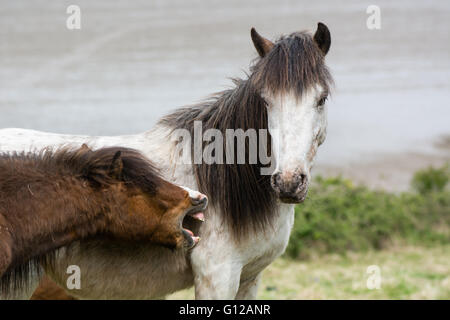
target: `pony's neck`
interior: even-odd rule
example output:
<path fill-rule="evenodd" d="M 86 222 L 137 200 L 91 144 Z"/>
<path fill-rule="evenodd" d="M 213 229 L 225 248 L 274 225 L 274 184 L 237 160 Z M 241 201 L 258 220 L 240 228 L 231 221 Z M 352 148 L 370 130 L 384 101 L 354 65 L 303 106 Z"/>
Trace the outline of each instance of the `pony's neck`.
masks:
<path fill-rule="evenodd" d="M 273 219 L 277 204 L 270 182 L 270 176 L 261 174 L 261 168 L 268 166 L 257 159 L 257 163 L 250 163 L 248 155 L 244 164 L 238 164 L 236 153 L 233 163 L 214 163 L 210 164 L 203 161 L 199 164 L 193 164 L 195 181 L 199 191 L 208 195 L 212 207 L 219 208 L 218 212 L 222 215 L 224 222 L 228 224 L 233 231 L 236 239 L 249 236 L 252 231 L 259 232 L 267 230 Z M 210 99 L 192 106 L 180 109 L 160 120 L 161 127 L 169 128 L 169 133 L 177 129 L 185 129 L 191 132 L 191 137 L 195 138 L 195 121 L 201 121 L 203 132 L 210 129 L 215 129 L 220 131 L 226 139 L 226 132 L 230 129 L 246 131 L 250 129 L 256 130 L 258 142 L 256 144 L 258 149 L 256 154 L 260 155 L 260 146 L 262 142 L 259 137 L 260 129 L 267 130 L 268 126 L 268 119 L 266 103 L 255 86 L 251 77 L 244 80 L 238 79 L 234 80 L 235 87 L 216 94 Z M 265 150 L 271 152 L 271 138 L 267 135 Z M 191 161 L 195 159 L 195 149 L 191 143 L 192 153 Z M 225 142 L 222 147 L 224 156 L 226 156 Z M 168 144 L 163 140 L 160 145 Z M 175 157 L 180 155 L 175 153 Z"/>
<path fill-rule="evenodd" d="M 79 188 L 67 187 L 62 182 L 56 183 L 58 188 L 53 195 L 45 192 L 33 191 L 33 196 L 26 200 L 26 204 L 10 211 L 2 210 L 4 213 L 0 220 L 1 226 L 0 241 L 7 247 L 0 249 L 9 254 L 9 269 L 15 268 L 32 259 L 43 256 L 74 241 L 93 235 L 106 226 L 106 212 L 111 210 L 107 200 L 102 200 L 106 196 L 110 201 L 114 198 L 110 195 L 93 191 L 80 184 Z"/>

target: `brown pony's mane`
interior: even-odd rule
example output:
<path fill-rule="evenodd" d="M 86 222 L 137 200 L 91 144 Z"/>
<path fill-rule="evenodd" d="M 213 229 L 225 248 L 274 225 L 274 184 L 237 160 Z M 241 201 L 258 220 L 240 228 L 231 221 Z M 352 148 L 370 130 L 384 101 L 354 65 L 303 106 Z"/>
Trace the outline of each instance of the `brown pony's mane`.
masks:
<path fill-rule="evenodd" d="M 133 149 L 122 147 L 109 147 L 92 151 L 88 147 L 76 149 L 69 147 L 62 147 L 57 149 L 46 148 L 38 152 L 20 152 L 4 153 L 0 154 L 0 179 L 4 180 L 8 179 L 16 184 L 12 186 L 8 184 L 8 189 L 19 187 L 24 182 L 18 179 L 13 176 L 23 176 L 30 180 L 44 179 L 54 175 L 70 175 L 80 179 L 84 179 L 98 186 L 105 186 L 119 182 L 124 182 L 134 185 L 151 194 L 155 194 L 157 186 L 161 179 L 158 169 L 145 157 L 138 151 Z M 112 177 L 109 171 L 114 158 L 114 156 L 120 155 L 123 165 L 120 177 Z M 12 170 L 5 170 L 2 168 L 14 168 L 14 173 L 12 177 Z M 1 193 L 8 190 L 0 189 Z"/>
<path fill-rule="evenodd" d="M 261 96 L 262 90 L 267 90 L 272 94 L 279 94 L 293 92 L 299 99 L 307 89 L 319 84 L 327 92 L 333 81 L 324 61 L 324 55 L 308 32 L 296 32 L 278 39 L 273 48 L 265 57 L 256 59 L 250 69 L 251 73 L 246 80 L 233 78 L 234 88 L 214 94 L 209 100 L 192 106 L 179 109 L 161 119 L 159 123 L 174 129 L 188 129 L 193 137 L 194 121 L 202 121 L 203 132 L 212 128 L 220 130 L 226 140 L 225 129 L 268 129 L 267 103 Z M 199 189 L 209 197 L 211 205 L 217 209 L 234 232 L 236 239 L 248 234 L 248 231 L 263 231 L 270 225 L 277 200 L 270 184 L 270 176 L 260 174 L 260 170 L 263 166 L 258 159 L 258 164 L 250 164 L 247 159 L 245 164 L 214 164 L 194 164 L 194 171 Z M 266 150 L 271 150 L 271 142 L 269 138 Z M 246 151 L 248 154 L 248 141 L 246 141 Z"/>
<path fill-rule="evenodd" d="M 68 146 L 56 149 L 47 148 L 35 153 L 0 153 L 0 217 L 8 215 L 8 219 L 12 219 L 16 224 L 20 226 L 20 217 L 15 215 L 13 203 L 17 197 L 18 191 L 23 198 L 17 199 L 28 207 L 32 208 L 37 195 L 40 191 L 33 188 L 42 182 L 65 181 L 70 178 L 85 182 L 94 188 L 106 188 L 111 185 L 120 182 L 125 182 L 128 186 L 138 188 L 149 194 L 156 194 L 157 189 L 162 180 L 158 171 L 149 160 L 136 150 L 120 147 L 112 147 L 104 148 L 93 151 L 86 147 L 75 149 Z M 0 294 L 7 295 L 9 291 L 21 290 L 29 286 L 32 274 L 41 274 L 40 263 L 52 266 L 57 251 L 52 251 L 28 260 L 18 257 L 18 261 L 0 277 Z M 119 176 L 111 175 L 111 163 L 119 154 L 123 167 Z M 24 226 L 25 233 L 27 228 L 31 228 L 34 226 Z M 16 240 L 20 242 L 20 234 Z M 29 190 L 22 193 L 21 190 Z M 90 206 L 98 205 L 94 203 Z"/>

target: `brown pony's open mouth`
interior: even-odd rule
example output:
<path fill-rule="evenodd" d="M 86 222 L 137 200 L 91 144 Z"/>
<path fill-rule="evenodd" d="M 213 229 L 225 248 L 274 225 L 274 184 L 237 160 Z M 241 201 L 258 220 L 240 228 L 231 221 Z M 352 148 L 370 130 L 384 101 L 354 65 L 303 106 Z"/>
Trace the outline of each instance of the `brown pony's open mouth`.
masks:
<path fill-rule="evenodd" d="M 190 249 L 194 247 L 200 241 L 200 237 L 198 235 L 199 230 L 202 224 L 205 220 L 205 216 L 203 211 L 207 208 L 207 198 L 204 198 L 200 200 L 192 200 L 194 206 L 188 210 L 183 219 L 182 224 L 182 232 L 185 237 L 186 241 L 186 246 Z"/>

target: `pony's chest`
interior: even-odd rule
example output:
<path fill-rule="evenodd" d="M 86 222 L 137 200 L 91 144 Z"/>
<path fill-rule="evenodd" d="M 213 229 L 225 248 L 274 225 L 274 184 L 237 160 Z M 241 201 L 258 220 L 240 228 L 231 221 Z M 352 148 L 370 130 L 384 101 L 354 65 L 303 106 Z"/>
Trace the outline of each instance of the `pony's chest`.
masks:
<path fill-rule="evenodd" d="M 247 274 L 258 273 L 272 262 L 284 252 L 288 243 L 290 234 L 294 221 L 294 207 L 291 205 L 280 205 L 279 213 L 273 224 L 273 229 L 268 230 L 266 234 L 257 235 L 246 248 L 245 255 L 243 260 L 247 262 L 243 268 L 243 274 Z"/>

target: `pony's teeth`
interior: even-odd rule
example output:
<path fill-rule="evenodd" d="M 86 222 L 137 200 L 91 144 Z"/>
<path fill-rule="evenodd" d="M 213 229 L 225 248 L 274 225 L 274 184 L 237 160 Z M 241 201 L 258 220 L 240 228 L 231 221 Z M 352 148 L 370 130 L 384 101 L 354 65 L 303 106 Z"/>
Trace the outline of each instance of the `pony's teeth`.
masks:
<path fill-rule="evenodd" d="M 203 222 L 205 221 L 204 214 L 201 212 L 199 212 L 191 215 L 194 219 L 199 220 Z"/>
<path fill-rule="evenodd" d="M 192 231 L 188 229 L 184 228 L 182 229 L 187 232 L 191 237 L 194 237 L 194 235 Z"/>

